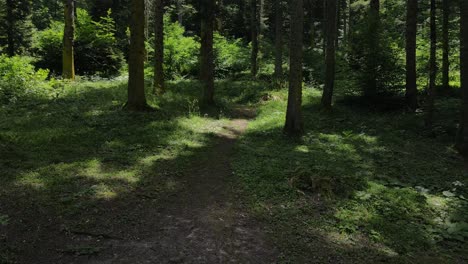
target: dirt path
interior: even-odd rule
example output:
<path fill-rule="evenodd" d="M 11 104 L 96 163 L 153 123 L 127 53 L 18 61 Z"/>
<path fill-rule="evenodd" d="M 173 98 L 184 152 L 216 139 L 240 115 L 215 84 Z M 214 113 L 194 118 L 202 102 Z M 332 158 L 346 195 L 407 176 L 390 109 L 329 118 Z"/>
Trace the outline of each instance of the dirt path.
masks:
<path fill-rule="evenodd" d="M 91 234 L 75 234 L 75 241 L 82 245 L 92 243 L 99 252 L 87 254 L 83 256 L 63 256 L 56 261 L 63 263 L 275 263 L 275 251 L 266 243 L 260 225 L 256 223 L 247 215 L 238 201 L 229 180 L 233 176 L 230 161 L 236 139 L 246 128 L 248 120 L 238 119 L 231 121 L 222 133 L 218 135 L 219 139 L 215 147 L 208 151 L 204 158 L 196 161 L 184 177 L 186 181 L 186 188 L 182 191 L 161 201 L 157 210 L 150 208 L 141 208 L 145 213 L 140 214 L 143 219 L 134 227 L 129 226 L 129 230 L 125 230 L 123 236 L 113 237 L 94 236 Z M 108 226 L 112 233 L 113 228 Z"/>

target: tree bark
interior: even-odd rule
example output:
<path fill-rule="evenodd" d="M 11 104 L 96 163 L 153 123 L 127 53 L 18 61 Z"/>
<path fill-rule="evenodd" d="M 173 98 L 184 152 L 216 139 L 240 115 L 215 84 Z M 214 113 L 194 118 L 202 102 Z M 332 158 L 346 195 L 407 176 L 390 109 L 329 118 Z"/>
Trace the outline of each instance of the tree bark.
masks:
<path fill-rule="evenodd" d="M 14 28 L 15 20 L 13 14 L 14 5 L 14 1 L 12 0 L 6 0 L 6 16 L 7 22 L 6 20 L 7 30 L 7 55 L 11 57 L 15 55 L 14 34 Z"/>
<path fill-rule="evenodd" d="M 290 1 L 291 17 L 291 30 L 290 53 L 290 62 L 289 85 L 288 102 L 285 126 L 283 131 L 290 136 L 295 136 L 303 133 L 302 101 L 303 62 L 303 27 L 304 19 L 303 0 L 297 0 L 293 1 Z"/>
<path fill-rule="evenodd" d="M 131 5 L 130 41 L 129 58 L 129 70 L 128 93 L 128 100 L 126 106 L 127 109 L 131 111 L 145 111 L 149 109 L 146 100 L 145 92 L 144 69 L 145 53 L 146 55 L 145 46 L 145 0 L 132 0 Z"/>
<path fill-rule="evenodd" d="M 214 104 L 214 53 L 213 47 L 214 29 L 214 21 L 215 17 L 214 12 L 215 4 L 214 0 L 203 0 L 201 7 L 201 69 L 200 76 L 202 81 L 204 85 L 203 96 L 203 100 L 205 104 L 212 105 Z"/>
<path fill-rule="evenodd" d="M 460 14 L 461 18 L 460 25 L 460 65 L 461 87 L 463 97 L 461 110 L 462 116 L 460 121 L 458 134 L 457 139 L 457 148 L 463 156 L 468 157 L 468 1 L 460 1 Z"/>
<path fill-rule="evenodd" d="M 442 85 L 444 89 L 445 90 L 449 89 L 449 50 L 450 52 L 449 43 L 449 27 L 450 5 L 450 0 L 443 0 L 443 14 L 442 37 L 442 47 L 443 51 L 442 72 Z"/>
<path fill-rule="evenodd" d="M 429 72 L 430 76 L 429 77 L 429 83 L 427 99 L 427 106 L 426 127 L 431 129 L 433 122 L 434 108 L 436 81 L 437 69 L 436 58 L 437 44 L 436 9 L 436 0 L 431 0 L 430 5 L 430 57 L 429 68 L 430 66 Z"/>
<path fill-rule="evenodd" d="M 407 7 L 406 30 L 406 100 L 408 108 L 414 111 L 418 108 L 417 89 L 417 82 L 416 59 L 416 44 L 417 26 L 418 4 L 418 0 L 407 0 Z"/>
<path fill-rule="evenodd" d="M 337 8 L 339 8 L 337 5 L 337 0 L 328 0 L 326 10 L 327 8 L 327 30 L 326 53 L 326 57 L 325 61 L 326 65 L 325 76 L 325 84 L 321 102 L 324 109 L 330 110 L 332 106 L 332 100 L 334 87 L 335 77 L 335 58 L 336 49 L 335 45 L 338 43 L 336 42 L 337 36 Z"/>
<path fill-rule="evenodd" d="M 281 0 L 275 0 L 274 6 L 275 14 L 275 70 L 274 74 L 275 78 L 277 81 L 281 81 L 283 77 L 283 14 L 281 6 Z"/>
<path fill-rule="evenodd" d="M 63 41 L 63 60 L 62 75 L 64 79 L 68 79 L 75 80 L 74 52 L 74 43 L 75 21 L 75 0 L 66 0 L 64 8 L 65 23 Z"/>
<path fill-rule="evenodd" d="M 258 72 L 258 62 L 259 42 L 259 38 L 258 34 L 259 28 L 259 20 L 258 9 L 257 0 L 251 0 L 251 33 L 252 44 L 251 57 L 251 72 L 252 76 L 256 76 Z"/>
<path fill-rule="evenodd" d="M 164 58 L 164 23 L 163 19 L 164 15 L 164 7 L 163 0 L 155 0 L 155 48 L 154 52 L 155 54 L 154 77 L 154 91 L 156 94 L 160 94 L 164 93 L 165 89 L 164 84 L 164 72 L 163 68 Z"/>
<path fill-rule="evenodd" d="M 370 4 L 368 26 L 368 44 L 369 53 L 367 56 L 367 60 L 366 65 L 367 69 L 365 85 L 365 96 L 372 99 L 377 95 L 377 72 L 379 63 L 378 59 L 380 50 L 379 51 L 380 39 L 380 0 L 370 0 Z"/>

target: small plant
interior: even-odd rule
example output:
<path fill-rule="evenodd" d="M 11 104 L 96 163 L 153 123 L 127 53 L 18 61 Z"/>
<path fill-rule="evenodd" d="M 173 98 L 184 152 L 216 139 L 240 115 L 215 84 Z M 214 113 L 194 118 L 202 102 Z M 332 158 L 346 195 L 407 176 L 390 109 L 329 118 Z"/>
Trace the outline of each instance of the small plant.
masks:
<path fill-rule="evenodd" d="M 192 99 L 194 100 L 187 99 L 188 107 L 188 113 L 189 117 L 198 116 L 202 115 L 201 114 L 200 110 L 199 101 L 196 99 Z"/>
<path fill-rule="evenodd" d="M 8 225 L 9 220 L 9 216 L 7 215 L 0 214 L 0 224 L 1 226 L 5 226 Z"/>

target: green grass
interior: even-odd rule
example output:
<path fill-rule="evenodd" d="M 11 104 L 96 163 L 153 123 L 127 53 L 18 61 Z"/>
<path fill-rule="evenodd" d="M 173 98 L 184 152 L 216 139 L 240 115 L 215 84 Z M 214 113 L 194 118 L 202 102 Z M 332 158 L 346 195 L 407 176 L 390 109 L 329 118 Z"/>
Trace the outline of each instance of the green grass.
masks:
<path fill-rule="evenodd" d="M 286 105 L 286 91 L 270 91 L 264 83 L 247 81 L 241 82 L 221 81 L 217 83 L 217 107 L 207 108 L 199 105 L 201 85 L 193 81 L 168 82 L 168 93 L 159 98 L 148 94 L 150 104 L 157 111 L 150 113 L 130 113 L 122 110 L 126 95 L 125 81 L 101 81 L 83 81 L 56 88 L 50 98 L 33 98 L 0 108 L 0 229 L 25 230 L 35 222 L 44 224 L 56 218 L 64 230 L 91 228 L 104 218 L 98 214 L 103 202 L 115 200 L 124 201 L 135 194 L 155 202 L 184 188 L 183 172 L 216 141 L 214 134 L 224 126 L 236 105 L 258 105 L 258 117 L 250 123 L 247 133 L 239 141 L 233 161 L 234 169 L 250 209 L 263 223 L 278 247 L 283 263 L 308 263 L 339 262 L 356 263 L 385 261 L 396 262 L 410 261 L 448 263 L 467 260 L 467 176 L 463 169 L 463 163 L 451 146 L 456 132 L 457 100 L 446 98 L 438 100 L 435 133 L 424 130 L 423 115 L 400 112 L 375 113 L 362 108 L 338 104 L 332 113 L 322 113 L 318 106 L 321 92 L 307 88 L 304 93 L 305 136 L 291 140 L 282 134 Z M 16 245 L 6 245 L 0 236 L 0 263 L 15 262 Z M 104 220 L 109 223 L 130 225 L 136 216 L 125 215 Z M 71 249 L 83 254 L 95 254 L 95 249 Z M 11 233 L 19 240 L 28 233 Z"/>
<path fill-rule="evenodd" d="M 439 99 L 435 133 L 424 130 L 423 115 L 402 112 L 376 113 L 357 107 L 337 105 L 332 113 L 323 113 L 318 106 L 320 98 L 319 90 L 305 89 L 305 135 L 298 139 L 289 139 L 282 135 L 286 105 L 286 91 L 272 92 L 270 97 L 274 99 L 260 105 L 258 118 L 250 124 L 239 145 L 234 166 L 236 173 L 240 178 L 252 209 L 259 218 L 270 223 L 269 228 L 282 252 L 284 263 L 297 263 L 347 260 L 352 263 L 386 261 L 402 262 L 417 260 L 419 256 L 429 256 L 434 261 L 452 263 L 456 261 L 466 260 L 468 233 L 467 176 L 463 169 L 463 163 L 451 146 L 456 131 L 454 118 L 457 114 L 458 101 L 451 99 Z"/>
<path fill-rule="evenodd" d="M 132 113 L 122 110 L 126 97 L 126 82 L 117 80 L 111 81 L 95 80 L 57 85 L 49 97 L 22 98 L 15 104 L 1 106 L 0 112 L 0 227 L 12 240 L 30 239 L 28 232 L 18 231 L 47 225 L 48 218 L 58 222 L 67 230 L 92 228 L 100 218 L 99 211 L 104 203 L 116 200 L 125 200 L 137 193 L 142 199 L 158 200 L 184 188 L 185 180 L 181 172 L 190 167 L 191 162 L 203 156 L 204 151 L 216 141 L 215 135 L 228 121 L 231 105 L 244 103 L 257 96 L 243 92 L 244 85 L 257 87 L 256 91 L 261 92 L 261 85 L 246 82 L 232 83 L 218 82 L 220 94 L 218 107 L 200 107 L 201 84 L 193 81 L 174 82 L 168 83 L 168 92 L 161 98 L 148 94 L 149 103 L 157 111 L 149 113 Z M 4 237 L 0 236 L 0 263 L 13 261 L 14 254 L 22 254 L 10 245 L 2 245 Z M 125 222 L 133 216 L 120 216 L 114 220 L 109 216 L 111 222 Z M 226 99 L 227 94 L 234 99 Z"/>

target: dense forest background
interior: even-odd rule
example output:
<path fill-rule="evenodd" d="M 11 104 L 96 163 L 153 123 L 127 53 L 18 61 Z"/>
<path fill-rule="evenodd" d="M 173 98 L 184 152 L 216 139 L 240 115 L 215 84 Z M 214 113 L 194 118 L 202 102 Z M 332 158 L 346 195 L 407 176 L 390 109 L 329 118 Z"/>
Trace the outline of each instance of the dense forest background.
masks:
<path fill-rule="evenodd" d="M 114 260 L 118 263 L 140 263 L 143 259 L 163 263 L 220 263 L 227 259 L 239 263 L 463 263 L 468 261 L 468 176 L 468 0 L 143 0 L 0 0 L 0 263 L 84 263 Z M 175 220 L 160 220 L 167 214 Z M 172 243 L 183 245 L 179 251 Z"/>

